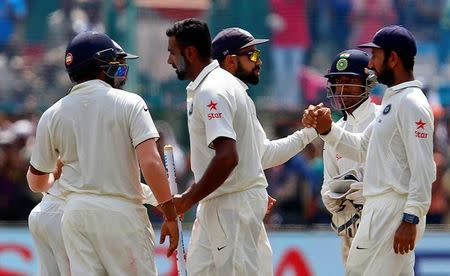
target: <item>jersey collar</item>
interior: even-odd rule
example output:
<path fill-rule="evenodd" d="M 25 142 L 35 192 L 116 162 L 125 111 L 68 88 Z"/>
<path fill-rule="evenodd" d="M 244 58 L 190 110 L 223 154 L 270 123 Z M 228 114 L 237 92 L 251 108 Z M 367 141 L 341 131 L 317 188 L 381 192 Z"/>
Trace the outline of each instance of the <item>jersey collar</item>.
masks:
<path fill-rule="evenodd" d="M 94 86 L 112 88 L 112 86 L 105 82 L 99 79 L 93 79 L 95 80 L 91 80 L 87 81 L 77 84 L 71 88 L 69 94 L 78 93 L 82 93 L 87 91 L 91 91 L 92 86 Z"/>
<path fill-rule="evenodd" d="M 219 67 L 219 64 L 217 60 L 213 60 L 210 64 L 203 68 L 203 69 L 194 81 L 190 82 L 186 89 L 192 91 L 196 89 L 209 73 L 218 67 Z"/>
<path fill-rule="evenodd" d="M 421 82 L 417 80 L 412 80 L 414 81 L 410 81 L 404 82 L 388 88 L 389 89 L 386 89 L 384 96 L 386 98 L 390 97 L 395 94 L 406 88 L 414 87 L 422 89 L 422 85 L 423 86 Z"/>
<path fill-rule="evenodd" d="M 235 77 L 237 81 L 241 84 L 246 91 L 249 89 L 249 88 L 246 83 L 245 83 L 240 79 L 236 77 Z"/>

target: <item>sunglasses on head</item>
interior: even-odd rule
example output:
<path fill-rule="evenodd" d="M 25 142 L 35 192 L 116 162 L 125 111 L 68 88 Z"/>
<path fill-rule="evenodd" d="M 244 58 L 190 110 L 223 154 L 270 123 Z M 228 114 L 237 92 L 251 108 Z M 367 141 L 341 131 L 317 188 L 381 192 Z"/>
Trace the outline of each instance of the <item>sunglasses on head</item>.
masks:
<path fill-rule="evenodd" d="M 248 52 L 235 54 L 238 56 L 243 56 L 245 55 L 249 57 L 249 58 L 252 62 L 256 62 L 261 59 L 260 58 L 261 53 L 260 50 L 255 49 L 255 50 L 250 51 Z"/>

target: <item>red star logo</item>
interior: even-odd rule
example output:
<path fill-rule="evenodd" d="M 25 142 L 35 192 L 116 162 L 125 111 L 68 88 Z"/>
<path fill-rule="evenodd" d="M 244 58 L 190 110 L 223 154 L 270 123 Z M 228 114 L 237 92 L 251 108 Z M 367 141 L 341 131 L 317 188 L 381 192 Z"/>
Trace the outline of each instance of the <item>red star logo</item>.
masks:
<path fill-rule="evenodd" d="M 427 124 L 424 122 L 420 119 L 420 120 L 415 122 L 416 126 L 417 124 L 417 129 L 424 129 L 424 126 Z"/>
<path fill-rule="evenodd" d="M 211 100 L 209 104 L 207 106 L 210 110 L 211 112 L 214 108 L 214 110 L 217 110 L 217 107 L 216 107 L 218 103 L 217 102 L 215 103 Z"/>

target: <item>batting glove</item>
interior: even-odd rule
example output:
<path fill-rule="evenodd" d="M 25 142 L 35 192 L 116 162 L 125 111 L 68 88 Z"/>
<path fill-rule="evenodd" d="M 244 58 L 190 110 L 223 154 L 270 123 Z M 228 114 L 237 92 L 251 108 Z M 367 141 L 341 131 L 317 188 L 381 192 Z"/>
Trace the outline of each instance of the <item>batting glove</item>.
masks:
<path fill-rule="evenodd" d="M 353 191 L 347 195 L 346 198 L 347 199 L 353 202 L 353 204 L 358 205 L 363 205 L 365 202 L 365 198 L 363 195 L 363 183 L 361 182 L 355 182 L 350 185 L 350 189 Z"/>

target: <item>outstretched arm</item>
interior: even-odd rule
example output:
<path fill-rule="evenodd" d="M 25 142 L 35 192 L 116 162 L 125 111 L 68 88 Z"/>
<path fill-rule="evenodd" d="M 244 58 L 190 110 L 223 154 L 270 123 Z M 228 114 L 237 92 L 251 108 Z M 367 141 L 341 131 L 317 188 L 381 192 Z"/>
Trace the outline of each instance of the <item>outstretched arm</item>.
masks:
<path fill-rule="evenodd" d="M 178 213 L 184 213 L 194 205 L 217 189 L 217 188 L 221 186 L 231 173 L 238 163 L 238 155 L 236 147 L 236 143 L 234 139 L 223 137 L 218 137 L 213 142 L 215 151 L 215 155 L 210 162 L 205 172 L 199 181 L 193 184 L 182 194 L 175 197 L 174 200 Z"/>

